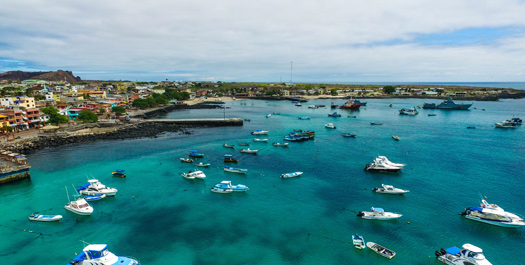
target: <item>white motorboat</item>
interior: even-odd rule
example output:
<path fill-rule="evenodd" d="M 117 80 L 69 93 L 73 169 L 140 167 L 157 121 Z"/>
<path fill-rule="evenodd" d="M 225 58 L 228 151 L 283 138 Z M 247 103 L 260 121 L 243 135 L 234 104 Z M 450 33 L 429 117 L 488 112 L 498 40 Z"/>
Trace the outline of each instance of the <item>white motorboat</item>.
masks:
<path fill-rule="evenodd" d="M 418 112 L 415 107 L 412 107 L 407 109 L 403 108 L 400 111 L 399 109 L 399 114 L 402 115 L 408 115 L 413 116 L 418 114 Z"/>
<path fill-rule="evenodd" d="M 504 227 L 520 227 L 525 226 L 525 223 L 523 219 L 517 215 L 506 211 L 497 205 L 495 204 L 489 204 L 486 200 L 482 200 L 482 204 L 478 207 L 472 207 L 466 208 L 462 214 L 467 218 L 473 220 L 493 225 Z"/>
<path fill-rule="evenodd" d="M 106 244 L 90 244 L 85 247 L 81 253 L 80 253 L 71 261 L 67 264 L 78 265 L 140 265 L 139 261 L 133 258 L 129 257 L 117 256 L 109 251 Z"/>
<path fill-rule="evenodd" d="M 270 132 L 269 131 L 261 130 L 256 130 L 251 133 L 253 135 L 266 135 Z"/>
<path fill-rule="evenodd" d="M 69 203 L 65 205 L 65 209 L 77 214 L 82 215 L 90 215 L 93 213 L 93 209 L 84 198 L 78 198 L 78 199 L 74 201 L 70 201 Z"/>
<path fill-rule="evenodd" d="M 370 171 L 390 172 L 397 172 L 402 169 L 402 166 L 396 166 L 389 163 L 384 160 L 375 158 L 374 163 L 367 164 L 364 169 Z"/>
<path fill-rule="evenodd" d="M 463 249 L 454 246 L 447 249 L 442 249 L 435 252 L 437 259 L 446 264 L 451 265 L 493 265 L 485 257 L 482 249 L 471 244 L 467 244 L 462 245 Z"/>
<path fill-rule="evenodd" d="M 248 170 L 246 169 L 234 168 L 229 166 L 225 166 L 224 169 L 224 171 L 230 172 L 237 173 L 245 174 Z"/>
<path fill-rule="evenodd" d="M 498 128 L 505 128 L 503 129 L 507 128 L 508 130 L 508 128 L 512 129 L 516 128 L 516 125 L 515 125 L 511 123 L 506 123 L 504 120 L 503 122 L 497 123 L 495 123 L 495 127 Z"/>
<path fill-rule="evenodd" d="M 399 136 L 395 135 L 394 135 L 391 137 L 395 140 L 399 141 L 400 140 Z"/>
<path fill-rule="evenodd" d="M 206 163 L 200 162 L 198 164 L 194 164 L 198 167 L 209 167 L 210 165 L 210 163 Z"/>
<path fill-rule="evenodd" d="M 29 220 L 33 221 L 50 222 L 59 221 L 64 217 L 61 215 L 47 215 L 31 214 L 31 216 L 29 216 Z"/>
<path fill-rule="evenodd" d="M 353 244 L 355 248 L 362 249 L 366 248 L 366 245 L 363 237 L 357 234 L 353 235 L 352 236 Z"/>
<path fill-rule="evenodd" d="M 246 149 L 241 149 L 240 152 L 244 153 L 253 154 L 257 154 L 258 152 L 258 150 L 252 150 L 248 148 Z"/>
<path fill-rule="evenodd" d="M 325 127 L 329 129 L 336 129 L 335 125 L 333 123 L 329 122 L 330 123 L 325 124 Z"/>
<path fill-rule="evenodd" d="M 391 166 L 398 167 L 403 167 L 407 165 L 405 164 L 391 162 L 386 156 L 377 156 L 379 157 L 375 158 L 374 162 L 376 162 L 380 160 L 384 163 Z"/>
<path fill-rule="evenodd" d="M 386 258 L 391 259 L 397 254 L 393 251 L 376 243 L 372 242 L 369 242 L 365 244 L 372 250 L 378 254 Z"/>
<path fill-rule="evenodd" d="M 378 193 L 402 195 L 406 193 L 410 191 L 397 188 L 391 185 L 382 184 L 382 188 L 380 188 L 376 187 L 372 190 Z"/>
<path fill-rule="evenodd" d="M 311 109 L 317 109 L 317 106 L 315 105 L 309 105 L 308 108 Z"/>
<path fill-rule="evenodd" d="M 118 190 L 114 188 L 108 187 L 104 185 L 99 181 L 96 179 L 90 179 L 87 184 L 82 185 L 77 191 L 81 194 L 88 195 L 102 194 L 106 194 L 106 196 L 115 196 Z"/>
<path fill-rule="evenodd" d="M 260 139 L 262 138 L 256 138 L 252 140 L 255 142 L 268 142 L 268 139 L 264 138 Z"/>
<path fill-rule="evenodd" d="M 182 173 L 182 177 L 188 179 L 205 179 L 206 177 L 206 175 L 201 171 L 191 171 L 187 173 Z"/>
<path fill-rule="evenodd" d="M 384 209 L 380 208 L 375 208 L 373 207 L 371 208 L 372 212 L 362 211 L 357 214 L 357 216 L 359 216 L 365 219 L 388 220 L 396 219 L 402 217 L 402 214 L 395 213 L 389 212 L 385 212 Z"/>
<path fill-rule="evenodd" d="M 278 147 L 287 147 L 290 145 L 287 143 L 283 143 L 275 142 L 271 145 Z"/>
<path fill-rule="evenodd" d="M 280 176 L 282 178 L 289 178 L 298 177 L 302 175 L 304 173 L 302 172 L 294 172 L 292 173 L 285 173 Z"/>
<path fill-rule="evenodd" d="M 268 114 L 267 113 L 266 118 L 270 118 L 272 115 L 273 114 Z"/>
<path fill-rule="evenodd" d="M 223 147 L 228 148 L 234 148 L 234 144 L 228 145 L 230 144 L 227 143 L 223 144 Z"/>
<path fill-rule="evenodd" d="M 298 102 L 294 105 L 297 106 L 301 106 L 303 105 L 299 102 Z"/>

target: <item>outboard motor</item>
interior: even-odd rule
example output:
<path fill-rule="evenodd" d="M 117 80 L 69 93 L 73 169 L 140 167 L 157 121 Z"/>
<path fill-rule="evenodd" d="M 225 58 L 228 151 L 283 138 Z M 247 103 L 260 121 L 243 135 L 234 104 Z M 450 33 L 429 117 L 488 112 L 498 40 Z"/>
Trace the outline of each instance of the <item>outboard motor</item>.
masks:
<path fill-rule="evenodd" d="M 445 249 L 441 248 L 440 251 L 442 255 L 445 255 L 447 253 Z"/>
<path fill-rule="evenodd" d="M 356 215 L 359 216 L 364 216 L 364 212 L 360 212 Z"/>
<path fill-rule="evenodd" d="M 376 187 L 372 189 L 374 190 L 372 191 L 376 191 L 380 188 Z"/>
<path fill-rule="evenodd" d="M 435 253 L 436 257 L 438 257 L 442 255 L 441 252 L 436 250 Z"/>

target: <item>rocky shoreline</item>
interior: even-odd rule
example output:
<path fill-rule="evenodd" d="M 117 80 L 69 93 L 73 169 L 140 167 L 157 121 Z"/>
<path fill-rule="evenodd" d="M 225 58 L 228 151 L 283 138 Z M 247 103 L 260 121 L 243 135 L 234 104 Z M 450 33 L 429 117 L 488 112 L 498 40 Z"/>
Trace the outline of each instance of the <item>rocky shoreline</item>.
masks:
<path fill-rule="evenodd" d="M 90 133 L 61 132 L 56 134 L 50 133 L 40 133 L 38 136 L 20 140 L 10 143 L 5 143 L 0 147 L 4 150 L 7 150 L 18 153 L 29 154 L 41 149 L 50 148 L 73 144 L 86 143 L 101 140 L 119 140 L 141 138 L 156 138 L 160 133 L 171 132 L 177 132 L 183 134 L 192 134 L 190 130 L 193 126 L 174 124 L 152 123 L 135 123 L 126 125 L 115 124 L 114 127 L 107 127 L 102 130 L 97 132 L 96 128 L 102 128 L 97 124 L 89 129 Z"/>

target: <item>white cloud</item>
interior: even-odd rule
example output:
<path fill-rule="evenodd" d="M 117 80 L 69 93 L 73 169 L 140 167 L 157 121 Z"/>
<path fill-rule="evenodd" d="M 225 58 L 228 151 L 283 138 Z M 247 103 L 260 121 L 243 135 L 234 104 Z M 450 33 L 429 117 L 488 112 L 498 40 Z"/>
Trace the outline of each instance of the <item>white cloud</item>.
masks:
<path fill-rule="evenodd" d="M 112 72 L 118 80 L 118 73 L 133 72 L 140 79 L 154 78 L 159 81 L 168 76 L 161 71 L 182 74 L 181 78 L 202 79 L 214 75 L 218 80 L 267 81 L 289 80 L 290 61 L 294 61 L 294 81 L 322 82 L 387 81 L 487 81 L 488 74 L 499 81 L 517 81 L 525 79 L 517 69 L 523 69 L 525 58 L 516 55 L 525 53 L 524 35 L 507 36 L 489 45 L 451 46 L 430 46 L 411 42 L 416 36 L 439 33 L 447 33 L 470 28 L 525 27 L 523 16 L 525 4 L 520 1 L 505 0 L 501 1 L 367 1 L 277 1 L 273 0 L 256 2 L 235 0 L 213 1 L 202 0 L 154 1 L 64 1 L 19 0 L 0 9 L 0 57 L 46 65 L 52 70 L 59 68 L 94 73 L 90 78 L 96 78 L 96 71 Z M 404 40 L 404 44 L 382 44 L 393 40 Z"/>

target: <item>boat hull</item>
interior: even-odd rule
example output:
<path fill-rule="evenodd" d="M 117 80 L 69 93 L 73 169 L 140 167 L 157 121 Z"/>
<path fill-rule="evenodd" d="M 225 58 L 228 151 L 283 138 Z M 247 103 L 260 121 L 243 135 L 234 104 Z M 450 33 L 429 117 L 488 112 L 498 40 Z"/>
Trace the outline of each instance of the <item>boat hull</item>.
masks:
<path fill-rule="evenodd" d="M 71 208 L 66 205 L 64 208 L 69 211 L 79 215 L 87 216 L 91 215 L 93 211 L 87 212 L 82 212 Z"/>
<path fill-rule="evenodd" d="M 476 217 L 471 216 L 469 215 L 465 215 L 466 218 L 472 220 L 480 222 L 487 224 L 493 225 L 501 227 L 514 228 L 522 227 L 525 226 L 525 222 L 502 222 L 484 219 Z"/>
<path fill-rule="evenodd" d="M 63 218 L 62 215 L 33 215 L 29 217 L 29 220 L 33 221 L 48 222 L 55 222 L 59 221 Z"/>

